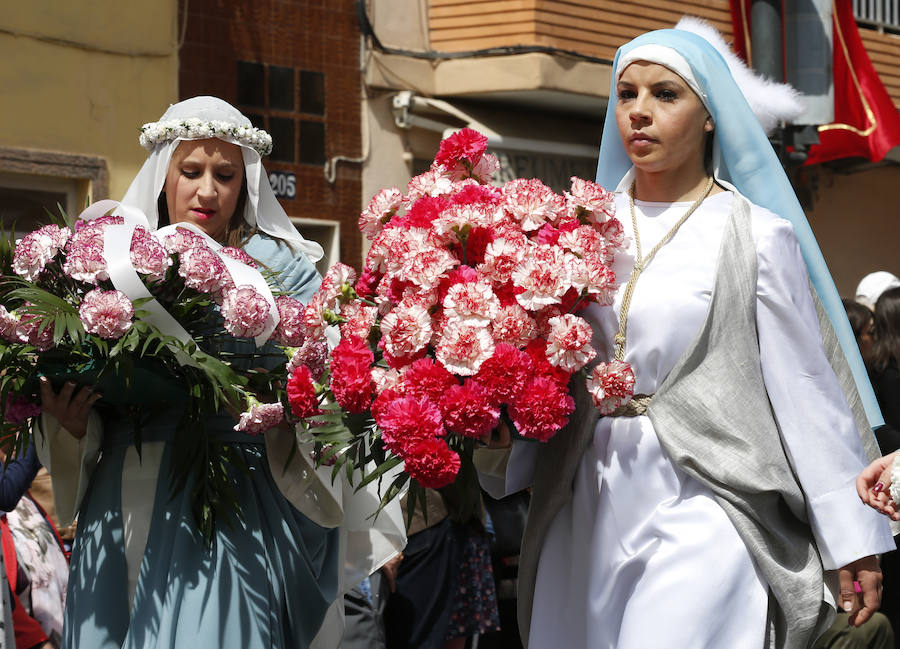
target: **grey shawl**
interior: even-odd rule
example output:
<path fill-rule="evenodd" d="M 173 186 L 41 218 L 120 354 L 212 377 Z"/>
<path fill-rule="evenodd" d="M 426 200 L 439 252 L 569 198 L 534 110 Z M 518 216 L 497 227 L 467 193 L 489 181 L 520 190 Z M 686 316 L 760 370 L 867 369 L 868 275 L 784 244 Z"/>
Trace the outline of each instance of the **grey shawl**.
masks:
<path fill-rule="evenodd" d="M 829 626 L 833 610 L 823 599 L 823 568 L 807 518 L 806 500 L 786 455 L 763 382 L 756 327 L 757 254 L 752 236 L 749 202 L 738 194 L 720 246 L 711 301 L 703 327 L 656 393 L 647 412 L 663 448 L 679 468 L 708 487 L 731 520 L 771 590 L 767 646 L 776 649 L 805 649 Z M 522 544 L 519 568 L 518 614 L 521 634 L 527 646 L 539 554 L 548 528 L 557 512 L 572 496 L 572 484 L 582 456 L 589 447 L 599 414 L 581 385 L 575 387 L 576 410 L 567 426 L 548 442 L 536 469 L 531 507 Z M 826 315 L 815 299 L 826 352 L 852 408 L 867 456 L 873 458 L 879 455 L 848 366 Z"/>

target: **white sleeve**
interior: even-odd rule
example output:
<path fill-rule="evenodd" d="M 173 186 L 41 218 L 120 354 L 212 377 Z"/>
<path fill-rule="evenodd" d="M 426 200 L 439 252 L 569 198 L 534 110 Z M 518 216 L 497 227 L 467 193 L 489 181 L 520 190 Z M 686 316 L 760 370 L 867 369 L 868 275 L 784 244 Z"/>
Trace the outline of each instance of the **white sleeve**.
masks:
<path fill-rule="evenodd" d="M 81 439 L 77 439 L 64 429 L 55 417 L 47 413 L 42 414 L 35 430 L 36 451 L 39 459 L 51 476 L 55 508 L 61 524 L 66 526 L 71 524 L 79 507 L 100 454 L 103 432 L 101 418 L 93 409 L 89 415 L 87 433 Z"/>
<path fill-rule="evenodd" d="M 855 488 L 856 477 L 868 463 L 861 445 L 854 419 L 837 379 L 826 357 L 810 288 L 808 276 L 792 226 L 782 218 L 762 222 L 754 221 L 759 266 L 757 288 L 757 324 L 763 377 L 786 452 L 806 496 L 810 522 L 825 569 L 834 570 L 864 556 L 890 551 L 895 547 L 886 518 L 861 503 Z"/>

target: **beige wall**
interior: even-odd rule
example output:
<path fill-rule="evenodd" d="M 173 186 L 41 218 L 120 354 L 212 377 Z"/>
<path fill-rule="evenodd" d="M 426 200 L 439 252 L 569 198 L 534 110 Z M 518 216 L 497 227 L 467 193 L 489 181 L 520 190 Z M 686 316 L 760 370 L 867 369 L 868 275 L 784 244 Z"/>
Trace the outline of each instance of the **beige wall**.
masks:
<path fill-rule="evenodd" d="M 842 175 L 823 168 L 812 172 L 813 206 L 807 213 L 812 227 L 819 242 L 840 294 L 845 297 L 854 297 L 856 285 L 863 276 L 876 270 L 886 270 L 900 277 L 900 209 L 898 205 L 896 188 L 900 185 L 900 166 L 885 166 L 858 173 Z"/>
<path fill-rule="evenodd" d="M 149 3 L 132 0 L 93 0 L 89 3 L 51 0 L 6 3 L 0 16 L 0 87 L 4 88 L 0 102 L 0 150 L 44 151 L 104 158 L 109 173 L 108 194 L 115 199 L 121 197 L 146 155 L 137 140 L 141 123 L 156 119 L 169 104 L 177 100 L 177 0 L 162 0 Z M 87 181 L 80 188 L 80 193 L 87 194 Z"/>

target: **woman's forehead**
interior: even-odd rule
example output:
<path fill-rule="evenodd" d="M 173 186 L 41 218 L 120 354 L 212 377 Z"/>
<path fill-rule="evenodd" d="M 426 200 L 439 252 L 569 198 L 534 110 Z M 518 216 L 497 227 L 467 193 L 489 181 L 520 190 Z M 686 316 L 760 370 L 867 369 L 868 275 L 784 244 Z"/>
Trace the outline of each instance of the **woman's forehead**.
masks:
<path fill-rule="evenodd" d="M 626 81 L 637 79 L 644 81 L 654 82 L 668 80 L 675 81 L 686 86 L 686 81 L 676 72 L 665 66 L 655 62 L 643 60 L 638 60 L 630 63 L 622 70 L 619 77 L 619 81 Z"/>
<path fill-rule="evenodd" d="M 173 153 L 173 159 L 184 160 L 188 158 L 195 159 L 211 159 L 231 163 L 237 166 L 243 166 L 243 158 L 241 150 L 238 145 L 215 138 L 195 140 L 182 140 Z"/>

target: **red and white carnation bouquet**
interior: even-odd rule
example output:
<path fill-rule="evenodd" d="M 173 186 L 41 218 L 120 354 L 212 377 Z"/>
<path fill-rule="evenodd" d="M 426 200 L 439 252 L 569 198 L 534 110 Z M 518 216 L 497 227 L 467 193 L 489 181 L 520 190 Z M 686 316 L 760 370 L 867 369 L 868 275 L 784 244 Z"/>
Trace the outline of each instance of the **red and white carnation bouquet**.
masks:
<path fill-rule="evenodd" d="M 361 466 L 374 460 L 379 466 L 366 480 L 403 461 L 405 472 L 387 493 L 392 496 L 410 476 L 422 487 L 438 488 L 452 483 L 470 458 L 475 441 L 491 433 L 505 412 L 520 437 L 546 442 L 566 424 L 575 404 L 569 392 L 569 378 L 595 358 L 591 327 L 578 313 L 589 304 L 611 305 L 618 283 L 610 265 L 626 246 L 622 225 L 615 219 L 613 194 L 592 182 L 573 177 L 570 191 L 560 195 L 536 179 L 515 179 L 499 187 L 487 184 L 499 167 L 496 157 L 486 152 L 487 137 L 465 128 L 444 140 L 430 170 L 410 181 L 405 194 L 396 188 L 379 191 L 362 213 L 358 225 L 372 243 L 359 278 L 351 267 L 339 264 L 327 271 L 321 289 L 303 309 L 308 338 L 289 364 L 289 406 L 314 439 L 322 443 L 326 460 Z"/>

